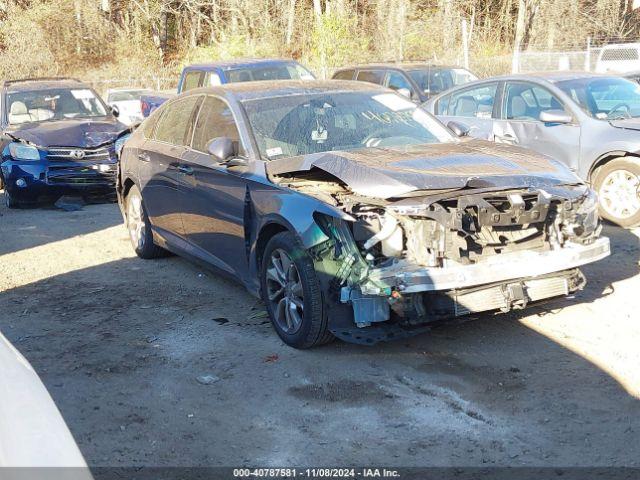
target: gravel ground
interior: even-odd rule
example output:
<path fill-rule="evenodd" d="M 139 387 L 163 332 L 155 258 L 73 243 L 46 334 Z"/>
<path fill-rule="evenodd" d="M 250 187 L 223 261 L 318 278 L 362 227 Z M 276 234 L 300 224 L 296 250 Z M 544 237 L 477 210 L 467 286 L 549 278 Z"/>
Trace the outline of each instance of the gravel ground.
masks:
<path fill-rule="evenodd" d="M 311 465 L 468 466 L 640 466 L 640 326 L 639 234 L 607 226 L 614 253 L 610 258 L 584 269 L 590 284 L 574 298 L 559 300 L 542 308 L 498 316 L 484 315 L 464 324 L 443 326 L 412 339 L 368 347 L 337 342 L 311 351 L 297 351 L 283 345 L 261 313 L 262 305 L 242 288 L 178 257 L 149 261 L 137 260 L 130 247 L 116 204 L 91 205 L 76 213 L 46 208 L 10 211 L 0 206 L 0 329 L 33 364 L 59 407 L 89 464 L 95 466 Z"/>

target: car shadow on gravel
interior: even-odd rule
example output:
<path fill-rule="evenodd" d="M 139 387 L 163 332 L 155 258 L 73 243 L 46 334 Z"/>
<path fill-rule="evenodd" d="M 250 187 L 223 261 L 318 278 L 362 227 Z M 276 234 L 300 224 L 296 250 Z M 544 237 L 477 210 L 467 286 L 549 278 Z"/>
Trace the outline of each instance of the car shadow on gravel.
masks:
<path fill-rule="evenodd" d="M 416 337 L 367 347 L 339 342 L 304 352 L 284 346 L 266 319 L 258 315 L 264 307 L 239 285 L 177 257 L 142 262 L 133 256 L 67 272 L 3 291 L 0 295 L 0 330 L 31 362 L 54 398 L 90 465 L 241 465 L 247 457 L 294 465 L 322 465 L 367 464 L 423 465 L 427 464 L 522 465 L 629 464 L 639 458 L 640 404 L 616 374 L 520 322 L 528 315 L 548 311 L 552 316 L 564 306 L 592 302 L 609 293 L 610 285 L 638 274 L 638 237 L 627 231 L 607 226 L 605 234 L 611 237 L 613 256 L 584 268 L 589 284 L 576 298 L 555 301 L 548 306 L 499 316 L 484 314 L 466 323 L 442 325 Z M 11 215 L 16 234 L 1 230 L 0 255 L 100 231 L 122 223 L 118 210 L 114 205 L 98 205 L 75 212 L 0 209 L 0 215 Z M 33 263 L 48 254 L 41 249 L 34 251 Z M 118 238 L 105 237 L 106 241 L 126 242 L 124 229 Z M 196 380 L 202 375 L 210 379 L 206 385 Z"/>
<path fill-rule="evenodd" d="M 339 342 L 305 352 L 285 347 L 266 320 L 252 317 L 260 304 L 238 285 L 176 257 L 150 261 L 128 258 L 57 275 L 3 292 L 0 301 L 0 329 L 37 369 L 91 465 L 240 465 L 245 458 L 272 458 L 273 449 L 292 450 L 291 464 L 385 464 L 410 465 L 441 464 L 565 465 L 594 464 L 625 464 L 640 456 L 640 447 L 633 437 L 640 429 L 639 402 L 614 375 L 566 347 L 518 322 L 527 312 L 499 316 L 481 315 L 473 322 L 445 325 L 413 338 L 366 347 Z M 568 304 L 597 299 L 605 285 L 633 275 L 638 270 L 621 264 L 637 260 L 637 248 L 619 249 L 619 266 L 604 268 L 606 260 L 589 268 L 603 282 L 589 285 L 583 298 L 563 301 Z M 345 431 L 357 433 L 356 437 L 380 439 L 365 449 L 355 440 L 345 439 Z M 613 242 L 625 248 L 626 233 L 614 231 Z M 196 380 L 205 373 L 212 379 L 205 385 Z M 266 421 L 255 426 L 256 411 Z M 304 412 L 303 417 L 292 420 L 291 412 Z"/>

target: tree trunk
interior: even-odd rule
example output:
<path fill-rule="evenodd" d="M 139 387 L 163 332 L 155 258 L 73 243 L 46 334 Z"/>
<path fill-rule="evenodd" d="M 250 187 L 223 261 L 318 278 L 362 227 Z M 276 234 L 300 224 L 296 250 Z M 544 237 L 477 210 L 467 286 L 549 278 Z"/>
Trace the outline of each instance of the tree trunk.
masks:
<path fill-rule="evenodd" d="M 287 20 L 286 39 L 286 43 L 287 47 L 290 47 L 292 41 L 292 37 L 294 28 L 295 14 L 296 0 L 289 0 L 289 7 Z"/>

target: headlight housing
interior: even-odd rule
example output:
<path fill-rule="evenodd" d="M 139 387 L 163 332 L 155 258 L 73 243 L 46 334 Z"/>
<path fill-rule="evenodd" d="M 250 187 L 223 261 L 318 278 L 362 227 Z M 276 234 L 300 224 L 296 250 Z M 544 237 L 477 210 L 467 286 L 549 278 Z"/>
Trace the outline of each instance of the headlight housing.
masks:
<path fill-rule="evenodd" d="M 131 134 L 125 134 L 117 139 L 115 142 L 115 152 L 117 157 L 119 158 L 125 142 L 129 139 L 130 135 Z"/>
<path fill-rule="evenodd" d="M 36 147 L 22 143 L 18 142 L 14 142 L 9 144 L 9 152 L 12 158 L 19 160 L 40 161 L 40 152 Z"/>
<path fill-rule="evenodd" d="M 575 207 L 572 214 L 570 214 L 566 226 L 567 232 L 570 238 L 586 243 L 590 242 L 598 236 L 600 232 L 598 209 L 598 197 L 594 189 L 588 188 L 583 196 L 574 203 Z"/>

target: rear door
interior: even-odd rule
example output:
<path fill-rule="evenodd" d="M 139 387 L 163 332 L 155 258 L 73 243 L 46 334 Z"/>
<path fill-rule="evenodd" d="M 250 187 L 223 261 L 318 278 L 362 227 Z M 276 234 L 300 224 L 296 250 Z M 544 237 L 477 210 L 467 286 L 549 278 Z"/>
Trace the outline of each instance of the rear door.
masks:
<path fill-rule="evenodd" d="M 180 169 L 180 206 L 186 239 L 193 254 L 213 264 L 236 277 L 243 278 L 248 268 L 244 226 L 245 204 L 248 180 L 245 179 L 243 167 L 230 167 L 214 162 L 207 150 L 208 141 L 218 137 L 229 137 L 236 143 L 239 154 L 243 153 L 238 131 L 231 109 L 225 101 L 216 96 L 206 96 L 203 102 L 196 120 L 190 148 L 186 150 L 182 158 Z"/>
<path fill-rule="evenodd" d="M 172 237 L 184 237 L 184 231 L 178 205 L 178 169 L 180 160 L 186 149 L 185 140 L 189 134 L 190 124 L 198 102 L 201 96 L 189 96 L 172 102 L 166 106 L 159 119 L 151 136 L 145 141 L 144 150 L 139 151 L 139 173 L 145 207 L 150 218 L 151 223 L 162 236 L 168 239 Z"/>
<path fill-rule="evenodd" d="M 504 88 L 503 101 L 499 117 L 496 121 L 494 127 L 495 142 L 522 146 L 552 157 L 563 162 L 573 170 L 578 169 L 580 145 L 580 128 L 577 119 L 567 124 L 541 122 L 539 118 L 541 112 L 548 110 L 562 110 L 571 115 L 571 110 L 564 105 L 562 101 L 547 88 L 535 83 L 523 81 L 506 81 Z"/>
<path fill-rule="evenodd" d="M 494 121 L 497 117 L 499 110 L 497 101 L 500 82 L 496 81 L 473 86 L 455 91 L 440 98 L 435 105 L 435 113 L 445 124 L 451 120 L 467 125 L 470 129 L 469 134 L 474 137 L 489 140 L 494 140 Z"/>

